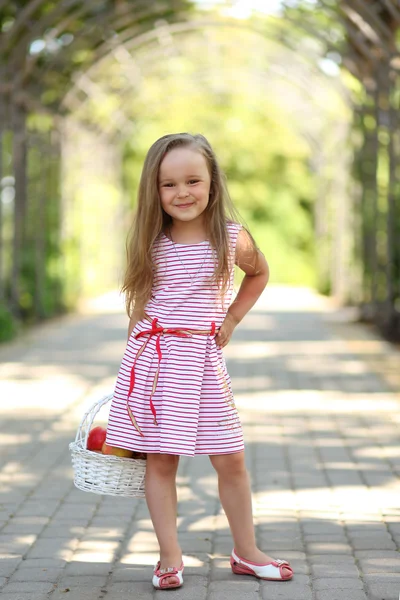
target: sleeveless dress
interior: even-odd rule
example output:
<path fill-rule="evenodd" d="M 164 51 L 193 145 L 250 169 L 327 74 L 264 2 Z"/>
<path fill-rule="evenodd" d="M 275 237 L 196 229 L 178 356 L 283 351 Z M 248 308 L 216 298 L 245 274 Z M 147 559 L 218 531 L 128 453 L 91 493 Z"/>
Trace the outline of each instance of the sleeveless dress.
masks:
<path fill-rule="evenodd" d="M 209 284 L 214 268 L 213 250 L 208 240 L 195 244 L 175 244 L 161 232 L 152 248 L 156 267 L 152 295 L 144 310 L 150 320 L 143 319 L 136 324 L 129 338 L 117 377 L 108 418 L 106 444 L 144 453 L 160 453 L 192 456 L 200 454 L 214 455 L 238 452 L 244 449 L 242 427 L 235 403 L 222 349 L 215 342 L 215 330 L 221 326 L 232 299 L 235 249 L 238 234 L 242 226 L 236 223 L 226 222 L 230 240 L 230 285 L 222 305 L 215 285 Z M 182 334 L 184 329 L 201 331 L 202 333 Z M 160 332 L 160 328 L 170 328 L 172 333 Z M 153 330 L 153 336 L 143 332 Z"/>

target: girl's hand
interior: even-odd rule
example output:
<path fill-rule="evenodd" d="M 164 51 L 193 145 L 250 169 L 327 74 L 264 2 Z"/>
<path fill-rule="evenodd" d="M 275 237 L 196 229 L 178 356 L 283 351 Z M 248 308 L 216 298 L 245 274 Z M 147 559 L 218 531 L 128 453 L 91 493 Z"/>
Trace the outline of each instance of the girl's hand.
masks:
<path fill-rule="evenodd" d="M 227 345 L 237 324 L 234 318 L 228 313 L 227 314 L 218 332 L 215 337 L 216 344 L 222 348 Z"/>

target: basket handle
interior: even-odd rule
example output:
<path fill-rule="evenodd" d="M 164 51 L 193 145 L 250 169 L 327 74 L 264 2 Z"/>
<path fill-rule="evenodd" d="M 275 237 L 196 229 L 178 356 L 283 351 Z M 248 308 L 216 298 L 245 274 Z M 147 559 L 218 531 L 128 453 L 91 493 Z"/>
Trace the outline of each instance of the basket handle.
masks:
<path fill-rule="evenodd" d="M 84 414 L 80 424 L 77 431 L 75 442 L 83 441 L 83 447 L 86 448 L 87 444 L 88 436 L 91 429 L 92 424 L 95 417 L 104 404 L 105 404 L 113 398 L 113 392 L 112 394 L 108 394 L 99 400 L 94 403 L 88 411 Z"/>

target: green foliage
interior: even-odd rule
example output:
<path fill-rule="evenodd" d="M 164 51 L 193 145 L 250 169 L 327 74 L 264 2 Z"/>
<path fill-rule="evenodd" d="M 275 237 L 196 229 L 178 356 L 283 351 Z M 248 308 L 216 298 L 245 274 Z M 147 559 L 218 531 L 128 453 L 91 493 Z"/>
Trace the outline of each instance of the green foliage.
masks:
<path fill-rule="evenodd" d="M 163 24 L 191 19 L 192 3 L 186 0 L 170 2 L 135 2 L 134 12 L 128 3 L 109 0 L 85 3 L 76 11 L 53 0 L 29 5 L 29 16 L 19 19 L 26 2 L 13 0 L 0 10 L 0 27 L 5 39 L 3 60 L 8 61 L 18 46 L 16 68 L 21 70 L 26 94 L 34 99 L 30 105 L 45 108 L 28 115 L 28 190 L 20 282 L 20 309 L 26 323 L 74 308 L 80 296 L 95 295 L 114 288 L 121 283 L 125 255 L 124 243 L 135 201 L 144 157 L 150 145 L 162 134 L 179 131 L 201 132 L 211 141 L 227 177 L 229 190 L 233 200 L 269 262 L 272 282 L 316 285 L 313 216 L 317 185 L 312 165 L 316 154 L 329 137 L 329 131 L 344 114 L 343 106 L 329 85 L 322 85 L 316 59 L 321 48 L 299 24 L 299 18 L 318 25 L 321 35 L 336 37 L 341 44 L 341 33 L 329 17 L 314 10 L 315 2 L 298 2 L 284 19 L 252 18 L 242 22 L 212 14 L 213 26 L 202 29 L 179 28 L 171 33 Z M 11 287 L 13 217 L 11 208 L 3 223 L 5 283 Z M 74 115 L 63 122 L 63 178 L 60 185 L 60 145 L 56 135 L 60 116 L 71 110 Z M 12 145 L 3 134 L 3 175 L 11 175 Z M 315 60 L 313 67 L 305 64 L 309 49 Z M 53 12 L 63 27 L 59 31 L 52 20 Z M 123 48 L 118 45 L 119 36 L 128 42 Z M 64 98 L 74 80 L 77 86 Z M 352 81 L 352 94 L 360 93 Z M 130 40 L 125 35 L 127 26 L 130 30 Z"/>
<path fill-rule="evenodd" d="M 0 304 L 0 342 L 10 341 L 16 334 L 18 330 L 17 323 L 14 318 L 10 311 L 4 305 Z"/>
<path fill-rule="evenodd" d="M 213 82 L 196 79 L 197 75 L 186 54 L 184 59 L 172 57 L 169 68 L 174 73 L 168 78 L 154 66 L 154 72 L 148 73 L 135 99 L 135 121 L 137 125 L 134 137 L 126 143 L 124 155 L 124 183 L 134 206 L 145 153 L 151 144 L 163 134 L 175 131 L 201 132 L 209 139 L 226 174 L 230 194 L 237 208 L 257 240 L 270 264 L 272 282 L 316 285 L 314 258 L 313 207 L 315 199 L 315 178 L 309 167 L 311 149 L 296 129 L 297 124 L 290 114 L 268 94 L 255 107 L 253 87 L 246 85 L 247 72 L 238 68 L 236 72 L 240 80 L 233 83 L 228 81 L 215 92 Z M 241 53 L 235 47 L 233 56 L 227 53 L 224 59 L 226 68 L 246 56 L 246 37 L 242 40 Z M 160 96 L 160 90 L 168 90 L 168 94 Z M 191 81 L 194 85 L 185 85 L 185 81 Z"/>

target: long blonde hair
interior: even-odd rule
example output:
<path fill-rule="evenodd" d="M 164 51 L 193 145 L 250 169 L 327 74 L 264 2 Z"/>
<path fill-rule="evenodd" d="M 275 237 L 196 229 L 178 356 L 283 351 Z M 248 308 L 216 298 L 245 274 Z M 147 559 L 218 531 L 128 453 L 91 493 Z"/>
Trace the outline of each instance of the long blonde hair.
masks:
<path fill-rule="evenodd" d="M 152 251 L 154 243 L 161 232 L 166 230 L 172 222 L 171 217 L 162 208 L 158 188 L 158 178 L 160 165 L 167 152 L 178 147 L 189 147 L 201 153 L 205 157 L 211 180 L 209 202 L 204 212 L 206 233 L 216 256 L 213 280 L 218 285 L 222 298 L 228 288 L 232 266 L 229 260 L 230 252 L 230 244 L 227 221 L 240 222 L 240 217 L 231 200 L 226 183 L 226 178 L 217 161 L 214 151 L 206 138 L 200 134 L 179 133 L 165 135 L 157 140 L 148 150 L 144 163 L 138 190 L 136 213 L 126 241 L 127 264 L 121 292 L 125 293 L 126 312 L 130 318 L 134 309 L 139 311 L 139 315 L 143 318 L 144 308 L 151 296 L 154 273 L 156 266 L 153 262 Z M 255 249 L 257 245 L 249 232 L 248 232 Z"/>

